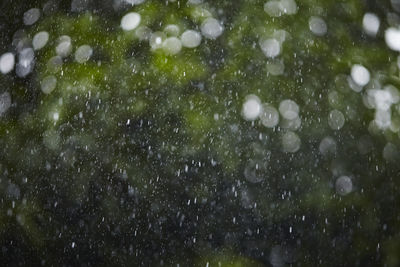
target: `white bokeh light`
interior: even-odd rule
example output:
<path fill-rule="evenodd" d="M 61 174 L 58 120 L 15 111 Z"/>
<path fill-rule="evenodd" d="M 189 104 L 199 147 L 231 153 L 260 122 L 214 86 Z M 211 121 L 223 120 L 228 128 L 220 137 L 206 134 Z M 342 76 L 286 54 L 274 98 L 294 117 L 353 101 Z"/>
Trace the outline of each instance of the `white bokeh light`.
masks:
<path fill-rule="evenodd" d="M 139 14 L 135 12 L 130 12 L 122 17 L 121 22 L 121 28 L 125 31 L 129 31 L 135 29 L 140 24 L 141 18 L 140 14 Z"/>
<path fill-rule="evenodd" d="M 242 112 L 244 119 L 251 121 L 257 119 L 261 112 L 262 108 L 260 99 L 255 95 L 248 95 L 246 98 L 245 102 L 243 103 Z"/>
<path fill-rule="evenodd" d="M 357 64 L 356 64 L 352 66 L 351 71 L 351 76 L 354 82 L 358 85 L 362 87 L 366 85 L 370 80 L 370 72 L 364 66 Z"/>
<path fill-rule="evenodd" d="M 375 37 L 378 32 L 380 25 L 380 20 L 377 15 L 376 15 L 373 13 L 366 13 L 363 18 L 362 24 L 363 26 L 364 31 L 370 36 Z"/>

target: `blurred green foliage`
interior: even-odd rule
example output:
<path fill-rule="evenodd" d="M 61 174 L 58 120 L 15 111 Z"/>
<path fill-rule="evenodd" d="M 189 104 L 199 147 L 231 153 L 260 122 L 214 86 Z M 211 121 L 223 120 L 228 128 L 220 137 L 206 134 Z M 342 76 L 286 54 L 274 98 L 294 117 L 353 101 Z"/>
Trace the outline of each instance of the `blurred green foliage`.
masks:
<path fill-rule="evenodd" d="M 71 11 L 71 1 L 5 1 L 0 3 L 0 54 L 10 51 L 16 53 L 15 35 L 17 31 L 31 41 L 38 31 L 49 32 L 49 41 L 43 49 L 35 52 L 35 68 L 27 77 L 21 78 L 13 73 L 0 75 L 1 91 L 11 94 L 12 105 L 0 118 L 0 229 L 1 263 L 8 266 L 28 265 L 63 266 L 276 266 L 289 265 L 312 266 L 398 266 L 400 262 L 399 171 L 399 129 L 378 129 L 371 126 L 375 111 L 366 107 L 363 101 L 367 89 L 379 89 L 391 84 L 397 91 L 400 84 L 398 54 L 387 47 L 384 38 L 384 30 L 400 21 L 398 12 L 389 1 L 358 0 L 336 1 L 297 1 L 297 14 L 272 17 L 264 10 L 265 1 L 204 1 L 198 5 L 185 2 L 148 0 L 138 5 L 117 5 L 120 1 L 72 1 L 85 7 L 76 12 Z M 214 40 L 203 37 L 199 47 L 183 48 L 177 55 L 169 55 L 161 49 L 155 50 L 139 35 L 138 30 L 124 31 L 120 25 L 122 16 L 131 11 L 141 14 L 140 26 L 145 26 L 153 32 L 162 32 L 167 24 L 178 25 L 182 33 L 186 28 L 201 31 L 200 26 L 210 15 L 223 23 L 224 33 Z M 288 130 L 281 124 L 273 128 L 265 128 L 259 120 L 245 121 L 242 112 L 243 103 L 250 93 L 277 108 L 283 99 L 293 99 L 300 107 L 301 126 L 296 132 L 301 141 L 301 148 L 295 153 L 282 152 L 282 137 Z M 364 65 L 371 72 L 371 81 L 361 93 L 350 89 L 348 78 L 353 64 Z M 286 32 L 278 58 L 266 58 L 259 44 L 260 40 L 274 36 L 279 30 Z M 72 39 L 72 52 L 57 69 L 48 62 L 56 55 L 57 40 L 64 34 Z M 382 20 L 377 37 L 369 37 L 363 30 L 362 21 L 365 12 L 373 12 Z M 351 176 L 353 191 L 345 196 L 336 192 L 335 182 L 340 175 Z M 317 15 L 326 21 L 327 33 L 318 37 L 310 31 L 309 18 Z M 345 115 L 345 125 L 339 130 L 332 130 L 328 123 L 329 112 L 335 108 Z M 33 26 L 25 26 L 22 21 L 23 13 L 33 7 L 42 8 L 42 16 Z M 74 53 L 78 47 L 87 44 L 93 48 L 93 56 L 83 64 L 76 62 Z M 319 149 L 320 141 L 328 135 L 336 141 L 336 151 L 325 156 Z M 41 81 L 52 74 L 57 80 L 55 89 L 47 95 L 41 91 Z M 261 180 L 256 182 L 246 179 L 246 171 L 255 161 L 261 164 L 256 171 Z M 400 103 L 392 106 L 392 123 L 400 120 Z M 383 157 L 384 148 L 392 148 L 390 156 Z M 278 75 L 273 72 L 283 66 L 284 70 Z"/>

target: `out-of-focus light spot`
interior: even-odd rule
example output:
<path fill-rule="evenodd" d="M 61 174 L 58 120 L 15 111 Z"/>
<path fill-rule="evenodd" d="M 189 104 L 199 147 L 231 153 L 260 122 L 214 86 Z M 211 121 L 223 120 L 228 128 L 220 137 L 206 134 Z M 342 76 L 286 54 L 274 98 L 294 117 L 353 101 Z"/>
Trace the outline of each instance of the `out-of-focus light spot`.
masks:
<path fill-rule="evenodd" d="M 202 38 L 200 33 L 196 31 L 192 30 L 186 30 L 181 36 L 181 41 L 183 46 L 186 47 L 190 48 L 194 48 L 200 45 Z"/>
<path fill-rule="evenodd" d="M 280 7 L 284 14 L 292 15 L 297 13 L 297 9 L 298 10 L 296 2 L 293 0 L 281 0 L 280 3 Z"/>
<path fill-rule="evenodd" d="M 162 45 L 163 49 L 167 54 L 172 55 L 178 54 L 181 50 L 182 49 L 182 45 L 181 40 L 175 37 L 169 37 L 164 41 Z"/>
<path fill-rule="evenodd" d="M 151 36 L 152 32 L 151 29 L 145 26 L 139 26 L 135 31 L 136 36 L 142 41 L 145 40 L 149 40 Z"/>
<path fill-rule="evenodd" d="M 400 51 L 400 30 L 393 27 L 389 27 L 385 32 L 385 41 L 388 47 L 393 50 L 396 51 Z"/>
<path fill-rule="evenodd" d="M 326 23 L 321 17 L 313 16 L 309 18 L 309 28 L 313 34 L 317 35 L 318 36 L 322 36 L 326 34 L 327 32 L 327 27 Z"/>
<path fill-rule="evenodd" d="M 56 73 L 61 70 L 62 64 L 63 64 L 62 59 L 60 56 L 55 56 L 51 58 L 50 58 L 47 63 L 47 70 L 52 73 Z"/>
<path fill-rule="evenodd" d="M 269 15 L 273 17 L 278 17 L 284 14 L 291 15 L 296 14 L 298 9 L 297 6 L 296 2 L 293 0 L 279 0 L 281 1 L 271 0 L 273 1 L 269 1 L 264 4 L 264 11 Z"/>
<path fill-rule="evenodd" d="M 10 108 L 11 104 L 11 95 L 7 92 L 5 92 L 0 95 L 0 116 L 1 116 L 5 113 L 6 113 L 9 108 Z"/>
<path fill-rule="evenodd" d="M 134 29 L 140 24 L 141 18 L 140 14 L 139 14 L 135 12 L 131 12 L 122 17 L 121 22 L 121 28 L 125 31 L 129 31 Z"/>
<path fill-rule="evenodd" d="M 53 75 L 48 75 L 50 76 L 46 76 L 41 82 L 41 89 L 43 93 L 48 94 L 49 94 L 55 89 L 57 81 L 56 77 Z"/>
<path fill-rule="evenodd" d="M 22 77 L 22 78 L 27 76 L 33 70 L 34 62 L 34 52 L 32 48 L 24 48 L 19 54 L 19 60 L 16 66 L 16 72 L 17 76 Z"/>
<path fill-rule="evenodd" d="M 297 152 L 300 148 L 301 144 L 301 140 L 299 136 L 296 133 L 289 131 L 285 133 L 282 138 L 282 148 L 284 152 L 288 152 L 293 153 Z"/>
<path fill-rule="evenodd" d="M 382 153 L 383 157 L 386 161 L 393 162 L 398 162 L 398 160 L 400 157 L 400 152 L 395 144 L 388 142 L 385 146 Z"/>
<path fill-rule="evenodd" d="M 144 2 L 146 0 L 123 0 L 125 3 L 133 5 L 138 5 Z"/>
<path fill-rule="evenodd" d="M 58 121 L 59 119 L 59 113 L 58 112 L 54 112 L 52 115 L 52 117 L 54 121 Z"/>
<path fill-rule="evenodd" d="M 32 43 L 32 47 L 33 45 L 34 50 L 39 50 L 44 47 L 47 43 L 49 39 L 49 35 L 48 32 L 44 31 L 37 33 L 33 38 Z"/>
<path fill-rule="evenodd" d="M 356 92 L 358 93 L 362 91 L 363 89 L 363 87 L 359 85 L 355 82 L 351 76 L 350 74 L 347 78 L 347 81 L 350 88 L 351 89 Z"/>
<path fill-rule="evenodd" d="M 328 123 L 332 130 L 338 130 L 340 129 L 344 126 L 345 120 L 345 118 L 342 112 L 338 110 L 333 110 L 329 113 L 328 118 Z"/>
<path fill-rule="evenodd" d="M 263 40 L 260 40 L 259 44 L 261 49 L 265 55 L 265 56 L 269 58 L 273 58 L 279 55 L 281 50 L 280 43 L 275 39 L 267 39 Z"/>
<path fill-rule="evenodd" d="M 344 196 L 352 192 L 353 188 L 353 184 L 351 178 L 347 176 L 342 176 L 337 179 L 335 184 L 336 192 L 340 195 Z"/>
<path fill-rule="evenodd" d="M 275 59 L 277 60 L 268 61 L 267 64 L 267 69 L 268 73 L 274 76 L 281 75 L 284 73 L 285 67 L 283 60 Z"/>
<path fill-rule="evenodd" d="M 335 154 L 336 152 L 337 147 L 336 142 L 332 137 L 328 136 L 324 138 L 323 138 L 320 143 L 319 148 L 320 153 L 325 156 L 329 154 Z"/>
<path fill-rule="evenodd" d="M 279 114 L 277 110 L 277 109 L 272 106 L 267 104 L 263 104 L 262 106 L 262 110 L 259 116 L 262 124 L 266 127 L 271 128 L 275 127 L 278 124 L 279 120 Z"/>
<path fill-rule="evenodd" d="M 166 35 L 164 33 L 160 32 L 154 32 L 153 34 L 152 32 L 150 39 L 149 38 L 149 43 L 152 49 L 153 50 L 162 48 L 163 42 L 166 38 Z"/>
<path fill-rule="evenodd" d="M 379 110 L 389 110 L 392 104 L 398 103 L 400 99 L 399 93 L 398 92 L 396 88 L 392 86 L 386 86 L 385 89 L 381 90 L 372 89 L 367 91 L 367 99 L 368 103 L 367 104 L 372 107 Z"/>
<path fill-rule="evenodd" d="M 301 122 L 302 124 L 300 117 L 296 117 L 295 119 L 289 120 L 284 118 L 281 122 L 280 126 L 285 129 L 292 130 L 290 131 L 295 131 L 299 129 L 301 126 Z"/>
<path fill-rule="evenodd" d="M 280 1 L 269 1 L 264 4 L 264 11 L 269 15 L 273 17 L 277 17 L 281 16 L 283 12 L 282 12 L 281 8 Z"/>
<path fill-rule="evenodd" d="M 202 3 L 204 1 L 202 0 L 188 0 L 188 4 L 190 4 L 197 5 Z"/>
<path fill-rule="evenodd" d="M 180 29 L 178 25 L 172 24 L 167 25 L 164 29 L 164 33 L 168 35 L 168 36 L 172 36 L 176 37 L 179 36 L 180 32 Z"/>
<path fill-rule="evenodd" d="M 375 116 L 374 121 L 377 127 L 381 129 L 387 129 L 391 124 L 391 114 L 390 110 L 385 110 L 377 109 L 375 113 Z"/>
<path fill-rule="evenodd" d="M 370 72 L 364 66 L 357 64 L 356 64 L 352 66 L 351 71 L 351 76 L 354 82 L 358 85 L 362 87 L 366 85 L 370 80 Z"/>
<path fill-rule="evenodd" d="M 248 181 L 252 183 L 258 183 L 262 181 L 264 177 L 263 176 L 263 170 L 262 168 L 264 164 L 263 163 L 263 162 L 256 160 L 250 160 L 247 164 L 244 171 L 244 175 L 247 181 Z"/>
<path fill-rule="evenodd" d="M 61 57 L 66 57 L 70 54 L 72 50 L 72 45 L 70 36 L 64 35 L 60 37 L 59 37 L 56 48 L 56 53 Z"/>
<path fill-rule="evenodd" d="M 364 135 L 358 140 L 357 145 L 357 147 L 359 151 L 362 155 L 364 155 L 370 152 L 373 148 L 373 143 L 371 138 L 370 135 Z"/>
<path fill-rule="evenodd" d="M 49 149 L 55 150 L 56 149 L 59 147 L 60 140 L 60 136 L 58 132 L 54 130 L 48 130 L 43 133 L 43 144 Z"/>
<path fill-rule="evenodd" d="M 257 119 L 261 112 L 262 108 L 260 99 L 255 95 L 249 95 L 247 96 L 242 108 L 242 114 L 244 118 L 245 119 L 251 121 Z"/>
<path fill-rule="evenodd" d="M 373 13 L 366 13 L 363 18 L 362 24 L 364 29 L 365 33 L 373 37 L 375 37 L 379 29 L 380 25 L 380 20 L 378 17 L 378 16 Z"/>
<path fill-rule="evenodd" d="M 201 25 L 201 31 L 204 36 L 205 37 L 209 39 L 215 39 L 220 36 L 223 32 L 224 29 L 220 22 L 214 18 L 207 18 Z"/>
<path fill-rule="evenodd" d="M 93 49 L 88 45 L 82 45 L 76 50 L 75 55 L 75 60 L 79 63 L 83 63 L 89 60 L 93 53 Z"/>
<path fill-rule="evenodd" d="M 279 111 L 284 118 L 288 120 L 292 120 L 298 117 L 299 115 L 299 107 L 295 101 L 288 99 L 281 101 L 279 107 Z"/>
<path fill-rule="evenodd" d="M 1 73 L 6 74 L 13 70 L 15 63 L 15 57 L 13 53 L 7 52 L 8 53 L 4 53 L 0 58 L 0 72 L 3 72 Z"/>
<path fill-rule="evenodd" d="M 25 12 L 23 16 L 23 21 L 25 25 L 32 25 L 36 22 L 37 22 L 40 17 L 40 10 L 37 8 L 32 8 Z"/>

